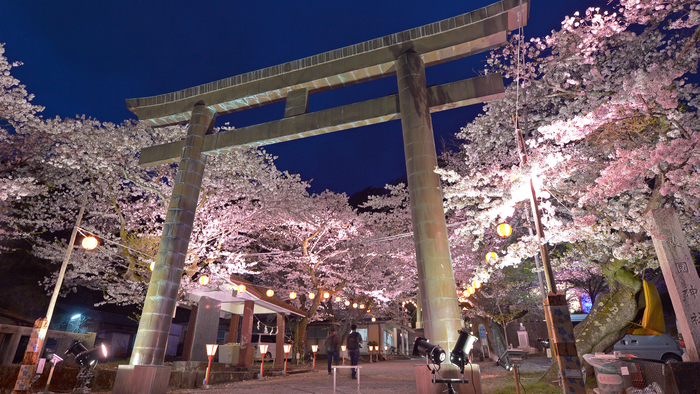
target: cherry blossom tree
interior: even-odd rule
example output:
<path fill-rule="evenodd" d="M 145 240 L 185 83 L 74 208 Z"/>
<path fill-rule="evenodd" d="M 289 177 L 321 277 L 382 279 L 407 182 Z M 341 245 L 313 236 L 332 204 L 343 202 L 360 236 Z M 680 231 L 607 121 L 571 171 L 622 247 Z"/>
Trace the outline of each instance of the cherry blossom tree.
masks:
<path fill-rule="evenodd" d="M 522 214 L 527 212 L 529 178 L 533 178 L 538 191 L 547 243 L 558 251 L 551 263 L 562 274 L 572 273 L 572 263 L 594 265 L 607 278 L 611 291 L 598 298 L 587 321 L 577 327 L 577 347 L 580 354 L 606 350 L 630 324 L 639 308 L 635 296 L 642 286 L 637 276 L 644 268 L 657 266 L 646 212 L 659 207 L 674 207 L 686 229 L 689 245 L 698 246 L 697 216 L 700 191 L 698 187 L 698 87 L 688 80 L 688 75 L 696 72 L 698 57 L 697 43 L 700 4 L 696 1 L 641 1 L 629 0 L 606 11 L 595 7 L 563 20 L 561 29 L 543 38 L 535 38 L 526 43 L 517 35 L 503 48 L 492 53 L 489 70 L 502 72 L 516 82 L 508 86 L 505 99 L 487 104 L 485 113 L 463 129 L 459 135 L 464 141 L 459 151 L 447 156 L 448 166 L 439 171 L 449 186 L 444 189 L 449 207 L 474 220 L 463 229 L 473 238 L 476 249 L 491 241 L 490 230 L 501 220 L 530 223 Z M 475 276 L 483 281 L 502 268 L 516 265 L 538 253 L 537 241 L 524 231 L 517 232 L 503 255 L 493 263 L 475 268 Z M 517 113 L 527 152 L 526 162 L 522 165 L 513 119 Z"/>

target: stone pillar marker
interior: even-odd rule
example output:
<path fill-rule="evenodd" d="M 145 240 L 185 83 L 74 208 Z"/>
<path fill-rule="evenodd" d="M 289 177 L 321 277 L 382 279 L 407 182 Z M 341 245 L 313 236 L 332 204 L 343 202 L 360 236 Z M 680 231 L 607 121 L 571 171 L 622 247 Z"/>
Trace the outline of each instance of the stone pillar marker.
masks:
<path fill-rule="evenodd" d="M 188 337 L 192 334 L 192 344 L 188 354 L 188 361 L 208 361 L 206 350 L 206 344 L 217 344 L 217 338 L 219 318 L 221 306 L 221 302 L 208 297 L 201 297 L 197 309 L 193 333 L 188 332 Z M 183 350 L 183 360 L 185 355 Z"/>
<path fill-rule="evenodd" d="M 700 282 L 690 250 L 675 211 L 673 208 L 653 209 L 649 214 L 656 228 L 652 231 L 652 238 L 659 262 L 676 315 L 678 327 L 685 343 L 687 353 L 691 362 L 700 362 L 698 347 L 700 343 Z"/>
<path fill-rule="evenodd" d="M 170 374 L 171 367 L 163 365 L 167 343 L 188 247 L 205 166 L 205 158 L 201 155 L 205 132 L 214 124 L 215 112 L 199 101 L 193 109 L 164 225 L 161 240 L 142 313 L 131 359 L 130 365 L 119 367 L 115 381 L 113 394 L 130 393 L 166 393 Z"/>

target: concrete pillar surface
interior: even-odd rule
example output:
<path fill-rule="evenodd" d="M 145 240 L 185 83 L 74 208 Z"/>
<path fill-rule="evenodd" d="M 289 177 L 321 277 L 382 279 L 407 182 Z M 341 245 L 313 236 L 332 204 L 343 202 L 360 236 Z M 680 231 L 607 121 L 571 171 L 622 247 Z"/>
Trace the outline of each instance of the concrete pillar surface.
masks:
<path fill-rule="evenodd" d="M 402 126 L 415 245 L 423 323 L 426 337 L 433 343 L 441 345 L 446 352 L 450 352 L 458 337 L 458 331 L 461 327 L 458 308 L 454 275 L 448 241 L 439 177 L 434 171 L 438 165 L 428 101 L 424 66 L 422 58 L 412 50 L 399 56 L 396 63 Z"/>
<path fill-rule="evenodd" d="M 163 365 L 167 342 L 177 299 L 177 295 L 188 247 L 205 166 L 205 159 L 201 152 L 205 133 L 214 120 L 215 112 L 201 103 L 193 109 L 187 135 L 163 229 L 160 245 L 156 258 L 155 267 L 151 277 L 130 363 L 132 365 Z"/>
<path fill-rule="evenodd" d="M 116 373 L 114 393 L 166 394 L 170 368 L 163 366 L 172 319 L 176 308 L 179 287 L 187 252 L 205 166 L 205 158 L 201 153 L 205 134 L 214 121 L 215 112 L 199 102 L 193 110 L 178 169 L 158 251 L 156 256 L 155 267 L 151 277 L 139 325 L 129 366 L 121 366 Z"/>

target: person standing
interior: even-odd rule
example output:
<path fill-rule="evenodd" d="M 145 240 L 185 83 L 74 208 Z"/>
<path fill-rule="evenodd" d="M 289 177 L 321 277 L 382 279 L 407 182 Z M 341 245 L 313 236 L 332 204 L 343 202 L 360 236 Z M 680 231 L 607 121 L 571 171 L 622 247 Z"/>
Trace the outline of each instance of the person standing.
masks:
<path fill-rule="evenodd" d="M 327 336 L 325 341 L 326 351 L 328 358 L 328 374 L 331 375 L 331 364 L 334 357 L 335 360 L 335 365 L 338 365 L 339 355 L 339 346 L 340 340 L 337 334 L 334 326 L 330 326 L 329 331 L 329 335 Z"/>
<path fill-rule="evenodd" d="M 351 328 L 351 332 L 347 338 L 347 347 L 348 351 L 351 361 L 351 365 L 354 366 L 358 365 L 359 358 L 360 354 L 360 350 L 363 339 L 361 335 L 357 331 L 357 325 L 352 323 Z M 352 379 L 356 379 L 357 368 L 352 368 Z"/>

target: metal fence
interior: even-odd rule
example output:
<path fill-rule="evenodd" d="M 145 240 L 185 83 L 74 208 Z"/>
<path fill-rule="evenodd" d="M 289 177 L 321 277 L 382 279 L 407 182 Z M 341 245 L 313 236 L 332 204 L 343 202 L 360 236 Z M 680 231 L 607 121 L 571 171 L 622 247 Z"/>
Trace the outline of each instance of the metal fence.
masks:
<path fill-rule="evenodd" d="M 646 359 L 631 357 L 620 357 L 621 368 L 621 372 L 624 382 L 624 387 L 627 388 L 626 393 L 633 394 L 664 394 L 668 393 L 665 375 L 665 371 L 668 367 L 664 362 L 656 360 Z"/>

